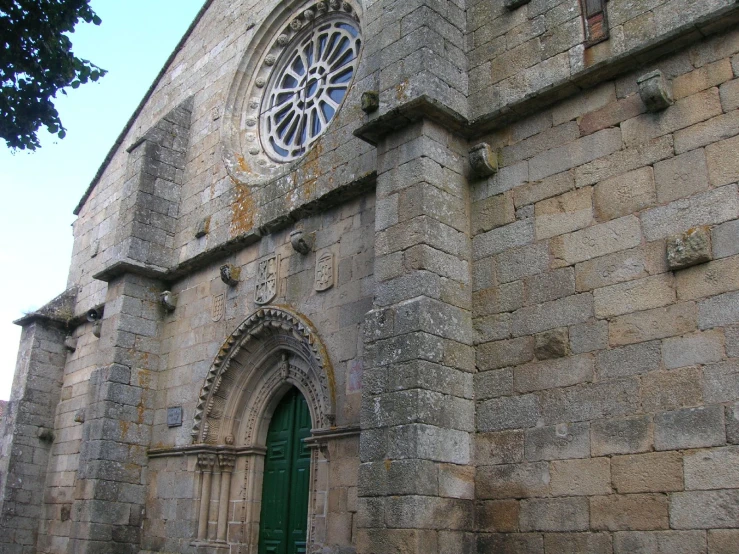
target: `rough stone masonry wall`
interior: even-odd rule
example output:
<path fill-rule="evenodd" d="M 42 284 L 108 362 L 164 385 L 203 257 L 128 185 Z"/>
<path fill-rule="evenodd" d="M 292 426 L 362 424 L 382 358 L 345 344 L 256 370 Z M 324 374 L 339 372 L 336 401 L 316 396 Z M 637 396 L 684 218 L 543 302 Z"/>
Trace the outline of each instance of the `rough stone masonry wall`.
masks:
<path fill-rule="evenodd" d="M 329 352 L 336 378 L 336 426 L 359 426 L 361 373 L 366 364 L 362 341 L 364 316 L 371 307 L 374 288 L 374 245 L 375 197 L 370 193 L 301 220 L 298 224 L 307 236 L 315 233 L 315 251 L 305 256 L 295 252 L 290 242 L 290 228 L 270 235 L 223 261 L 188 275 L 172 288 L 178 296 L 178 308 L 166 317 L 162 337 L 162 363 L 151 444 L 153 448 L 183 447 L 190 444 L 194 412 L 205 377 L 225 338 L 256 309 L 254 293 L 258 261 L 274 251 L 281 259 L 278 295 L 270 304 L 289 306 L 312 321 Z M 149 460 L 146 519 L 141 547 L 154 551 L 194 552 L 191 542 L 197 534 L 198 484 L 195 464 L 197 456 L 176 456 Z M 317 478 L 328 485 L 328 497 L 315 499 L 314 509 L 317 513 L 313 535 L 319 543 L 349 546 L 354 541 L 358 466 L 358 434 L 328 443 L 328 462 L 317 474 Z M 229 510 L 229 542 L 246 541 L 248 528 L 243 522 L 248 509 L 243 482 L 243 465 L 237 464 L 232 482 L 231 504 Z M 324 293 L 314 291 L 316 259 L 325 252 L 333 252 L 335 263 L 335 285 Z M 228 287 L 220 280 L 219 265 L 227 262 L 241 268 L 241 282 L 235 287 Z M 167 424 L 168 406 L 183 406 L 183 426 L 170 428 Z M 212 317 L 213 295 L 226 294 L 223 317 L 214 322 Z"/>
<path fill-rule="evenodd" d="M 693 39 L 710 30 L 703 20 L 719 11 L 732 9 L 733 0 L 609 0 L 607 4 L 610 39 L 586 49 L 580 0 L 532 0 L 525 2 L 505 2 L 501 0 L 470 0 L 467 12 L 469 51 L 469 118 L 483 120 L 503 115 L 512 109 L 523 114 L 516 105 L 543 93 L 568 95 L 577 90 L 576 82 L 588 69 L 624 66 L 631 67 L 661 47 L 659 40 L 682 34 L 682 38 Z M 518 4 L 516 9 L 508 9 L 505 4 Z"/>
<path fill-rule="evenodd" d="M 581 94 L 486 138 L 501 153 L 502 167 L 496 176 L 473 186 L 474 321 L 479 343 L 475 378 L 478 548 L 480 552 L 533 553 L 736 552 L 739 538 L 739 442 L 739 199 L 737 195 L 739 132 L 739 31 L 733 30 Z M 696 226 L 710 227 L 713 260 L 687 269 L 668 271 L 665 240 Z M 637 91 L 636 77 L 658 67 L 672 80 L 676 103 L 661 113 L 647 114 Z"/>

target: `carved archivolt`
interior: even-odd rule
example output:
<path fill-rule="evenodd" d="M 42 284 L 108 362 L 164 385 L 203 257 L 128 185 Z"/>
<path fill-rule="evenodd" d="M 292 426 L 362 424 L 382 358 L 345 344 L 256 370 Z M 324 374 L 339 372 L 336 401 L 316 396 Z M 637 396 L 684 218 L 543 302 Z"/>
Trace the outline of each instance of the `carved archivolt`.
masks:
<path fill-rule="evenodd" d="M 328 428 L 333 425 L 335 412 L 335 386 L 333 370 L 327 352 L 310 321 L 306 318 L 283 307 L 267 306 L 258 310 L 245 320 L 224 343 L 206 377 L 195 412 L 192 435 L 194 444 L 224 445 L 233 443 L 236 434 L 236 446 L 253 445 L 259 441 L 259 421 L 267 415 L 269 404 L 280 390 L 290 385 L 296 386 L 304 396 L 310 408 L 315 428 Z"/>

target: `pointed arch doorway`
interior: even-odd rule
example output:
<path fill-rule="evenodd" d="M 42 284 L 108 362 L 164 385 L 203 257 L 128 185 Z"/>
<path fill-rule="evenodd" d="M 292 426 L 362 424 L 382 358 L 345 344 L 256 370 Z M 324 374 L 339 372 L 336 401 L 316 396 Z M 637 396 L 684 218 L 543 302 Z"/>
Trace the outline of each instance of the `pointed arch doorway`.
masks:
<path fill-rule="evenodd" d="M 267 435 L 259 532 L 258 554 L 301 554 L 306 552 L 311 452 L 303 440 L 311 435 L 311 418 L 308 404 L 297 388 L 292 387 L 284 396 L 274 411 Z"/>

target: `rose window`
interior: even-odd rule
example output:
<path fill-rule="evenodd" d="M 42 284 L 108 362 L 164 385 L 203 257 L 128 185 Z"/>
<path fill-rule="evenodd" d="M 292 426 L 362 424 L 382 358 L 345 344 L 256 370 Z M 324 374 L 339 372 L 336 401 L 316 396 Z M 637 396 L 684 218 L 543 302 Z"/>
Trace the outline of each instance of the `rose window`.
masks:
<path fill-rule="evenodd" d="M 362 45 L 360 21 L 357 4 L 350 0 L 317 0 L 292 13 L 278 10 L 266 18 L 259 31 L 253 38 L 240 65 L 226 102 L 223 130 L 224 160 L 230 175 L 236 182 L 258 186 L 289 171 L 325 133 L 346 99 L 358 71 Z"/>
<path fill-rule="evenodd" d="M 275 161 L 289 161 L 301 157 L 316 139 L 323 134 L 334 117 L 346 95 L 355 73 L 361 44 L 359 29 L 351 18 L 333 16 L 312 24 L 295 37 L 278 62 L 262 101 L 260 117 L 260 138 L 266 153 Z"/>

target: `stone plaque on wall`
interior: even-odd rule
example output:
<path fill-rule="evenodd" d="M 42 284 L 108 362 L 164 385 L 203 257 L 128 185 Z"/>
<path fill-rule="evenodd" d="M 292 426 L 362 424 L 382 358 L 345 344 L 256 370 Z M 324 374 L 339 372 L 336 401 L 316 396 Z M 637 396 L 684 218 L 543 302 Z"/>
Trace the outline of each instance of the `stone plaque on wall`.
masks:
<path fill-rule="evenodd" d="M 334 283 L 334 257 L 332 252 L 324 252 L 318 259 L 316 266 L 315 289 L 320 292 L 328 289 L 332 287 Z"/>
<path fill-rule="evenodd" d="M 259 262 L 255 291 L 255 302 L 258 304 L 265 304 L 274 299 L 277 293 L 278 277 L 278 257 L 274 255 Z"/>

